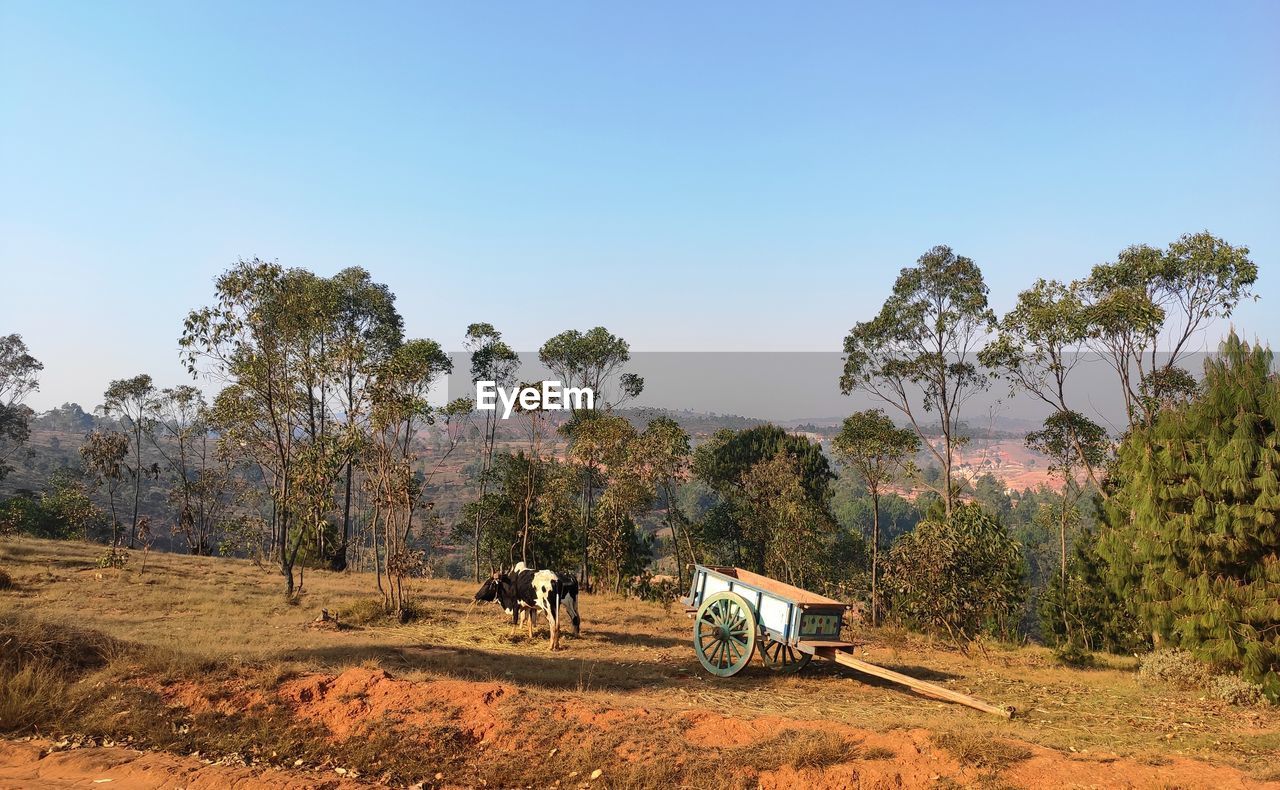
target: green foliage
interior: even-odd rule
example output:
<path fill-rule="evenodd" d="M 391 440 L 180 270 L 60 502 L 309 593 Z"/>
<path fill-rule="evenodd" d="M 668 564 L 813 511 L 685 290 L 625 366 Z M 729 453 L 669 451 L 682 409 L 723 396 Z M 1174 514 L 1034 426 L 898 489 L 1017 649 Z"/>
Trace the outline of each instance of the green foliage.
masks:
<path fill-rule="evenodd" d="M 833 448 L 837 457 L 855 470 L 866 484 L 872 500 L 871 565 L 871 621 L 874 626 L 879 623 L 880 600 L 878 583 L 879 577 L 879 552 L 881 545 L 880 514 L 880 495 L 883 486 L 891 483 L 908 468 L 915 469 L 911 459 L 920 447 L 919 437 L 911 430 L 897 428 L 882 411 L 873 409 L 855 413 L 844 420 L 840 431 L 833 441 Z"/>
<path fill-rule="evenodd" d="M 891 294 L 875 319 L 856 324 L 844 340 L 845 360 L 839 387 L 847 394 L 855 390 L 865 391 L 905 414 L 944 470 L 941 494 L 950 513 L 954 496 L 952 468 L 954 448 L 963 440 L 958 431 L 960 408 L 967 397 L 989 386 L 990 376 L 977 363 L 978 343 L 993 329 L 996 320 L 987 302 L 987 287 L 978 266 L 970 259 L 955 254 L 949 247 L 937 246 L 922 255 L 915 266 L 902 269 Z M 937 415 L 941 431 L 942 449 L 929 444 L 921 424 L 920 410 Z"/>
<path fill-rule="evenodd" d="M 121 537 L 121 524 L 116 509 L 116 498 L 126 472 L 125 462 L 130 448 L 129 437 L 123 433 L 99 429 L 89 433 L 80 449 L 85 469 L 95 487 L 107 489 L 108 511 L 113 546 L 118 545 Z"/>
<path fill-rule="evenodd" d="M 716 493 L 716 501 L 694 528 L 711 558 L 801 585 L 808 583 L 843 583 L 853 574 L 855 568 L 835 568 L 824 558 L 840 535 L 830 511 L 832 473 L 820 446 L 771 424 L 736 432 L 720 431 L 694 451 L 692 467 L 694 475 Z"/>
<path fill-rule="evenodd" d="M 797 459 L 807 495 L 816 502 L 828 496 L 830 483 L 834 476 L 820 446 L 812 443 L 805 437 L 791 434 L 776 425 L 768 424 L 739 431 L 721 430 L 695 449 L 691 468 L 694 475 L 723 496 L 731 496 L 742 477 L 752 466 L 779 453 L 785 453 Z"/>
<path fill-rule="evenodd" d="M 1246 247 L 1234 246 L 1206 231 L 1180 237 L 1162 250 L 1145 245 L 1134 245 L 1121 252 L 1115 261 L 1095 266 L 1088 278 L 1080 284 L 1086 307 L 1090 344 L 1101 353 L 1118 375 L 1131 423 L 1150 427 L 1160 410 L 1187 397 L 1191 378 L 1179 368 L 1182 358 L 1194 348 L 1193 339 L 1214 319 L 1228 318 L 1240 301 L 1250 298 L 1259 272 Z"/>
<path fill-rule="evenodd" d="M 1103 548 L 1119 593 L 1134 601 L 1141 621 L 1165 640 L 1219 666 L 1239 669 L 1248 681 L 1261 683 L 1270 698 L 1280 699 L 1280 499 L 1280 383 L 1271 372 L 1272 352 L 1244 344 L 1233 333 L 1224 344 L 1219 358 L 1206 361 L 1202 393 L 1190 403 L 1161 411 L 1150 427 L 1137 426 L 1122 443 L 1113 473 L 1114 492 L 1105 509 L 1112 529 L 1104 536 Z"/>
<path fill-rule="evenodd" d="M 1099 557 L 1096 531 L 1085 531 L 1077 538 L 1065 578 L 1056 572 L 1046 575 L 1047 583 L 1038 602 L 1038 612 L 1043 637 L 1048 642 L 1062 647 L 1090 651 L 1103 650 L 1113 653 L 1124 654 L 1146 649 L 1150 644 L 1150 635 L 1136 617 L 1130 602 L 1116 593 L 1108 583 L 1106 563 Z"/>
<path fill-rule="evenodd" d="M 927 519 L 897 541 L 891 551 L 884 581 L 891 602 L 890 611 L 904 622 L 922 629 L 946 635 L 961 645 L 983 633 L 1008 634 L 1025 595 L 1024 566 L 1020 547 L 995 518 L 972 503 L 955 507 L 950 519 Z"/>
<path fill-rule="evenodd" d="M 28 394 L 38 388 L 38 375 L 44 366 L 30 354 L 20 335 L 13 334 L 0 337 L 0 481 L 13 469 L 9 461 L 28 440 L 30 432 L 30 422 L 34 413 L 21 402 Z"/>
<path fill-rule="evenodd" d="M 643 388 L 643 379 L 634 374 L 621 372 L 621 367 L 630 360 L 630 346 L 625 340 L 610 333 L 603 327 L 598 326 L 584 333 L 577 330 L 567 330 L 546 341 L 539 351 L 539 360 L 548 368 L 568 387 L 588 387 L 593 389 L 596 409 L 610 410 L 639 395 Z M 608 387 L 615 376 L 618 394 L 609 399 Z"/>

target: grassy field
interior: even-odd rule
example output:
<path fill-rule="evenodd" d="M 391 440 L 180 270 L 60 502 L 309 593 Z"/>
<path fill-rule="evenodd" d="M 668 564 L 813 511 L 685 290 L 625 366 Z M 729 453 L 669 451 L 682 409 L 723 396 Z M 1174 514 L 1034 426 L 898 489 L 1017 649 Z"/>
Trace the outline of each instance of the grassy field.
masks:
<path fill-rule="evenodd" d="M 485 686 L 517 690 L 524 701 L 576 706 L 578 721 L 610 722 L 619 716 L 653 732 L 609 747 L 615 755 L 638 749 L 660 758 L 668 751 L 682 760 L 698 759 L 698 723 L 711 728 L 703 742 L 719 757 L 713 772 L 739 765 L 730 720 L 751 722 L 783 739 L 752 748 L 753 770 L 797 770 L 825 766 L 833 749 L 849 757 L 850 742 L 859 741 L 863 761 L 907 745 L 945 753 L 973 777 L 989 781 L 1032 756 L 1026 744 L 1099 766 L 1121 759 L 1136 765 L 1157 767 L 1190 758 L 1238 770 L 1245 779 L 1280 780 L 1280 710 L 1237 707 L 1208 699 L 1201 692 L 1140 684 L 1132 658 L 1104 657 L 1087 670 L 1061 666 L 1045 648 L 993 647 L 967 655 L 914 635 L 882 629 L 846 635 L 866 644 L 859 657 L 1018 710 L 1011 721 L 934 700 L 817 661 L 796 677 L 775 677 L 757 663 L 732 680 L 713 679 L 700 670 L 690 645 L 688 620 L 675 608 L 599 594 L 582 598 L 583 636 L 563 639 L 564 649 L 552 655 L 545 639 L 513 634 L 496 607 L 471 605 L 472 584 L 438 580 L 416 580 L 411 588 L 421 616 L 404 626 L 369 617 L 376 592 L 372 576 L 308 571 L 300 605 L 284 603 L 279 575 L 245 561 L 151 554 L 143 571 L 139 553 L 123 571 L 96 568 L 101 546 L 8 538 L 0 544 L 0 567 L 10 572 L 15 586 L 0 593 L 0 614 L 20 623 L 90 630 L 134 646 L 115 666 L 111 682 L 176 684 L 204 681 L 223 684 L 223 692 L 200 691 L 205 701 L 246 688 L 278 689 L 291 678 L 331 677 L 353 668 L 375 675 L 351 695 L 380 695 L 393 687 L 379 673 L 409 683 L 464 682 L 467 695 Z M 318 627 L 312 622 L 323 609 L 338 613 L 341 628 Z M 598 742 L 580 758 L 583 768 L 602 759 Z M 469 762 L 466 784 L 485 778 Z M 883 742 L 870 734 L 899 734 Z M 519 732 L 536 725 L 521 721 Z"/>

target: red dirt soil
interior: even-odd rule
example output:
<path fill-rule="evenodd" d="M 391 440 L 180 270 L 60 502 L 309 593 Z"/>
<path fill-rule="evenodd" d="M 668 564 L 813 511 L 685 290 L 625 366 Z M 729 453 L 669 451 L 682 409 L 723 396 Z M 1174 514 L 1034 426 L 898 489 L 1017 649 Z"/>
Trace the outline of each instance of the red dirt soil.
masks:
<path fill-rule="evenodd" d="M 680 739 L 702 750 L 731 750 L 769 740 L 788 730 L 818 730 L 841 737 L 848 746 L 848 760 L 816 769 L 787 766 L 757 775 L 763 788 L 924 788 L 952 782 L 962 785 L 990 783 L 991 773 L 959 762 L 951 753 L 937 746 L 928 731 L 918 729 L 877 732 L 825 721 L 772 716 L 749 719 L 728 717 L 706 710 L 670 711 L 625 706 L 601 710 L 579 700 L 542 692 L 527 692 L 502 683 L 443 680 L 417 682 L 396 678 L 379 669 L 354 668 L 337 675 L 312 674 L 283 683 L 271 704 L 284 704 L 298 717 L 324 726 L 336 741 L 359 736 L 374 726 L 394 722 L 406 732 L 448 725 L 462 729 L 488 750 L 529 751 L 525 739 L 498 737 L 519 728 L 531 714 L 569 723 L 559 742 L 562 749 L 579 746 L 595 734 L 611 734 L 618 763 L 672 759 L 669 739 Z M 114 747 L 47 753 L 47 743 L 0 743 L 0 788 L 99 786 L 133 787 L 346 788 L 366 786 L 329 774 L 323 778 L 295 772 L 208 765 L 195 759 Z M 1023 787 L 1224 788 L 1280 787 L 1253 779 L 1234 768 L 1173 757 L 1154 765 L 1104 754 L 1069 754 L 1012 740 L 1026 755 L 998 772 L 1003 784 Z M 184 706 L 202 696 L 188 683 L 164 690 L 171 703 Z M 545 766 L 548 783 L 564 778 L 545 751 L 527 754 L 527 760 Z M 235 690 L 219 688 L 213 696 L 224 699 Z M 608 786 L 608 765 L 597 784 Z M 113 783 L 92 784 L 95 779 L 113 779 Z"/>
<path fill-rule="evenodd" d="M 49 753 L 49 741 L 0 742 L 0 787 L 4 790 L 57 790 L 61 788 L 185 788 L 193 790 L 343 790 L 364 787 L 369 785 L 339 778 L 331 773 L 322 778 L 297 772 L 206 764 L 199 759 L 156 752 L 144 752 L 122 747 L 96 747 Z"/>

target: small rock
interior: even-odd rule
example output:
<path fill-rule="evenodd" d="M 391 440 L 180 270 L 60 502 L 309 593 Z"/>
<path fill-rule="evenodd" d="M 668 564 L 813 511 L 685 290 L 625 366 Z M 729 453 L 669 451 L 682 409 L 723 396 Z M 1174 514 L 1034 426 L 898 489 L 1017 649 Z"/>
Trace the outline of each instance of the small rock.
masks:
<path fill-rule="evenodd" d="M 593 780 L 600 778 L 603 773 L 602 769 L 596 769 L 591 773 L 590 778 Z"/>
<path fill-rule="evenodd" d="M 334 769 L 336 774 L 340 776 L 345 776 L 347 773 L 347 769 L 340 767 Z"/>
<path fill-rule="evenodd" d="M 302 766 L 304 760 L 300 759 L 296 759 L 294 763 L 294 767 L 298 767 Z"/>

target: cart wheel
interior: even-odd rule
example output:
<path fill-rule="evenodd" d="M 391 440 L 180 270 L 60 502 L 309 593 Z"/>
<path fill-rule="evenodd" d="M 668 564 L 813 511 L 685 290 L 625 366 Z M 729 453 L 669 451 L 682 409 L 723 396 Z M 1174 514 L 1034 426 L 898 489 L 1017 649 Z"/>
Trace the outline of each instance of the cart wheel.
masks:
<path fill-rule="evenodd" d="M 796 672 L 808 665 L 812 658 L 811 654 L 802 651 L 783 642 L 772 639 L 767 632 L 762 630 L 760 636 L 760 644 L 759 651 L 762 661 L 767 668 L 780 674 L 788 674 Z"/>
<path fill-rule="evenodd" d="M 743 598 L 730 591 L 723 591 L 707 597 L 698 610 L 695 620 L 693 639 L 695 651 L 703 667 L 709 672 L 720 677 L 729 677 L 741 671 L 750 661 L 754 652 L 757 629 L 757 623 L 755 613 Z"/>

